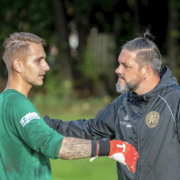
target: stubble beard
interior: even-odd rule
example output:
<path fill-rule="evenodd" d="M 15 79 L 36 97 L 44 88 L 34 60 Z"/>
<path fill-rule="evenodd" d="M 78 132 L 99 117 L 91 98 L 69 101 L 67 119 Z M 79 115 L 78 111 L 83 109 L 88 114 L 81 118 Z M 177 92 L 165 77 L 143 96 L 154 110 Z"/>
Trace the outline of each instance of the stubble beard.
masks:
<path fill-rule="evenodd" d="M 134 91 L 138 89 L 141 82 L 141 78 L 139 75 L 136 79 L 129 82 L 128 82 L 123 78 L 125 82 L 125 84 L 121 85 L 120 84 L 119 79 L 116 84 L 116 89 L 117 93 L 128 93 L 126 92 Z"/>

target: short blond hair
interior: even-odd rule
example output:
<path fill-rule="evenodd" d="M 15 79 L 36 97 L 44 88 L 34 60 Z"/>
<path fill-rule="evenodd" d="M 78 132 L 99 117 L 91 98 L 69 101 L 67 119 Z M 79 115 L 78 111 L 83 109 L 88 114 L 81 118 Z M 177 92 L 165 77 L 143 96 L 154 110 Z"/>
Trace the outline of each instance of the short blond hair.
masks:
<path fill-rule="evenodd" d="M 3 59 L 6 64 L 6 65 L 8 69 L 12 62 L 12 59 L 14 55 L 21 56 L 29 53 L 29 43 L 35 43 L 43 45 L 45 45 L 45 40 L 41 38 L 36 35 L 29 33 L 22 32 L 16 33 L 18 32 L 11 34 L 10 34 L 9 38 L 5 39 L 4 43 L 3 44 L 3 48 L 4 50 L 3 55 Z"/>

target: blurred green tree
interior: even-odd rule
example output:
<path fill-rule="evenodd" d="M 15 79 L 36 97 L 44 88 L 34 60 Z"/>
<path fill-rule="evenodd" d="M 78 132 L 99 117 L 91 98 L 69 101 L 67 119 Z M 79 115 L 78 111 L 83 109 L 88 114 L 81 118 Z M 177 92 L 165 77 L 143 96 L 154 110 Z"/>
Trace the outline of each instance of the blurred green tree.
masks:
<path fill-rule="evenodd" d="M 155 41 L 158 45 L 163 55 L 163 63 L 169 65 L 172 71 L 173 69 L 176 75 L 180 80 L 180 72 L 179 74 L 180 62 L 179 46 L 180 32 L 179 30 L 180 26 L 179 21 L 180 17 L 179 13 L 180 9 L 180 2 L 177 0 L 161 0 L 157 1 L 153 0 L 129 0 L 125 1 L 115 0 L 108 1 L 100 0 L 88 0 L 84 1 L 78 0 L 44 0 L 42 3 L 37 0 L 20 0 L 16 1 L 10 0 L 0 0 L 1 7 L 0 16 L 0 46 L 8 35 L 14 32 L 27 31 L 38 35 L 46 40 L 47 44 L 45 48 L 47 55 L 47 59 L 51 67 L 51 77 L 47 78 L 46 83 L 53 80 L 55 82 L 49 83 L 59 90 L 65 83 L 62 81 L 67 81 L 68 86 L 74 89 L 81 94 L 84 89 L 90 89 L 88 96 L 93 94 L 96 85 L 99 80 L 106 87 L 108 95 L 115 95 L 114 87 L 109 88 L 107 82 L 99 77 L 97 78 L 93 76 L 91 78 L 87 64 L 92 62 L 90 58 L 85 59 L 84 53 L 87 42 L 87 38 L 92 28 L 96 28 L 99 33 L 109 33 L 113 34 L 116 44 L 115 54 L 117 59 L 120 51 L 120 46 L 130 39 L 135 37 L 143 31 L 141 30 L 150 24 L 152 28 L 151 32 L 156 37 Z M 76 50 L 70 48 L 69 37 L 73 33 L 78 34 L 79 44 Z M 6 68 L 2 60 L 0 62 L 0 68 L 1 76 L 7 76 Z M 87 69 L 81 70 L 83 63 Z M 0 49 L 0 55 L 2 55 L 2 48 Z M 47 88 L 48 83 L 45 88 L 49 90 L 52 88 Z M 100 77 L 106 77 L 106 74 L 105 74 Z M 88 67 L 92 68 L 92 65 Z"/>

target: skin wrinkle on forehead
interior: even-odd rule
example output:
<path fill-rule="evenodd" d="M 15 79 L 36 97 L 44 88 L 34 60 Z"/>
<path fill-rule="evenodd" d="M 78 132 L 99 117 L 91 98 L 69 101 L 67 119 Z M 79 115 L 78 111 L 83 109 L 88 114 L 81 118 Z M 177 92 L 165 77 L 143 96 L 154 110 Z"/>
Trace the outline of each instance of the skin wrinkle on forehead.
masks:
<path fill-rule="evenodd" d="M 132 54 L 133 54 L 134 57 L 132 57 L 133 61 L 137 64 L 138 64 L 138 69 L 139 71 L 139 63 L 138 63 L 136 57 L 137 59 L 137 55 L 140 51 L 141 53 L 141 50 L 133 51 L 132 52 L 126 49 L 128 51 Z M 127 64 L 130 65 L 132 64 Z"/>

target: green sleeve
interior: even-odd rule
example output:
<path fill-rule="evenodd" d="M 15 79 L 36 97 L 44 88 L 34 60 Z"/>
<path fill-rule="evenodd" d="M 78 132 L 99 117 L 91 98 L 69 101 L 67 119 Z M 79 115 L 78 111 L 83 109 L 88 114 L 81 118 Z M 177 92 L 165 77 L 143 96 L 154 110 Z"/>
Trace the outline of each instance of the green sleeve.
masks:
<path fill-rule="evenodd" d="M 11 127 L 12 130 L 15 134 L 17 136 L 21 139 L 23 143 L 26 143 L 29 147 L 38 152 L 40 152 L 45 155 L 53 159 L 58 158 L 58 156 L 62 141 L 64 137 L 49 127 L 40 116 L 36 109 L 33 105 L 25 96 L 21 95 L 16 95 L 9 97 L 4 106 L 4 114 L 9 121 L 8 122 Z"/>

